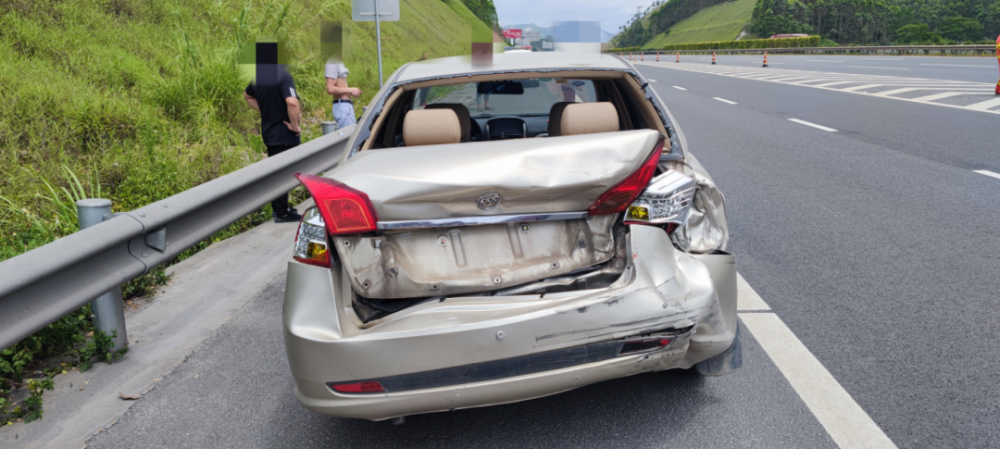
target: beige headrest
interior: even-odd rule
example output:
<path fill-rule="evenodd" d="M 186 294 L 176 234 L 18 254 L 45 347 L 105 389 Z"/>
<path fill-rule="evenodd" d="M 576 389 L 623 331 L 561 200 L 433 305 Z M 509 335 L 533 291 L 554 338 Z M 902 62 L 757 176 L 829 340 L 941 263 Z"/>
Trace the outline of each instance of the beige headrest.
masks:
<path fill-rule="evenodd" d="M 471 115 L 468 108 L 462 104 L 454 103 L 436 103 L 434 104 L 428 104 L 424 109 L 450 109 L 454 111 L 458 117 L 461 128 L 462 141 L 466 142 L 470 141 L 471 133 Z"/>
<path fill-rule="evenodd" d="M 414 146 L 459 143 L 461 139 L 461 127 L 456 113 L 450 109 L 426 109 L 422 110 L 411 110 L 405 115 L 403 126 L 403 139 L 407 147 Z"/>
<path fill-rule="evenodd" d="M 560 126 L 562 135 L 567 136 L 619 131 L 619 118 L 616 108 L 610 102 L 601 102 L 597 103 L 574 103 L 566 106 L 562 114 Z"/>
<path fill-rule="evenodd" d="M 564 111 L 567 106 L 575 103 L 571 102 L 557 102 L 550 109 L 547 132 L 549 137 L 557 137 L 562 135 L 560 127 L 561 125 L 561 119 Z"/>

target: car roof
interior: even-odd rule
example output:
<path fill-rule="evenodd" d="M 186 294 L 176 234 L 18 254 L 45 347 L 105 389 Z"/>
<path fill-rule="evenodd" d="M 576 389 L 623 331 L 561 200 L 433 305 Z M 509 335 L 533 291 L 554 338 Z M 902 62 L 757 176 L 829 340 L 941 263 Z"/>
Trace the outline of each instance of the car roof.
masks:
<path fill-rule="evenodd" d="M 602 70 L 631 71 L 632 67 L 618 56 L 606 54 L 562 52 L 517 52 L 513 53 L 494 53 L 492 65 L 472 64 L 471 56 L 462 56 L 434 59 L 408 64 L 399 70 L 396 80 L 397 84 L 432 78 L 494 73 L 566 70 Z"/>

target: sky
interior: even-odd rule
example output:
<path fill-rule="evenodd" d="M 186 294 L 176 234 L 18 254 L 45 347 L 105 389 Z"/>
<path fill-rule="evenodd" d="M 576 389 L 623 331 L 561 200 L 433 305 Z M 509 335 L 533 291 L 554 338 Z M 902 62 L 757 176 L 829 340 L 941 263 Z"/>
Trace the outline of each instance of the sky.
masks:
<path fill-rule="evenodd" d="M 653 0 L 508 0 L 494 0 L 500 25 L 534 23 L 543 27 L 551 26 L 554 21 L 600 21 L 603 29 L 612 34 L 616 34 L 620 26 L 625 24 L 637 11 L 637 7 L 641 6 L 643 10 L 651 4 Z"/>

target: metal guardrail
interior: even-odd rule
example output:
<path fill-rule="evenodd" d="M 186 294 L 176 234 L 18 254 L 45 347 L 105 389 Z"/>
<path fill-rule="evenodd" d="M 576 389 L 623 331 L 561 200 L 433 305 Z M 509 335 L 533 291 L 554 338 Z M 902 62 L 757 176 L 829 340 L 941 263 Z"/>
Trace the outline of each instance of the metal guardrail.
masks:
<path fill-rule="evenodd" d="M 0 349 L 9 347 L 119 285 L 153 269 L 298 185 L 293 173 L 318 174 L 331 168 L 338 162 L 353 127 L 330 134 L 173 196 L 116 217 L 0 263 Z"/>
<path fill-rule="evenodd" d="M 661 59 L 667 55 L 684 54 L 709 54 L 714 52 L 721 54 L 762 54 L 765 50 L 770 54 L 821 54 L 825 53 L 834 54 L 930 54 L 935 53 L 942 54 L 946 53 L 953 54 L 967 53 L 982 54 L 994 54 L 996 50 L 995 45 L 948 45 L 926 46 L 905 46 L 852 46 L 830 47 L 800 47 L 778 48 L 732 49 L 678 50 L 650 50 L 627 52 L 608 50 L 607 53 L 622 54 L 627 59 L 631 53 L 637 60 L 642 55 L 648 57 L 659 52 Z"/>

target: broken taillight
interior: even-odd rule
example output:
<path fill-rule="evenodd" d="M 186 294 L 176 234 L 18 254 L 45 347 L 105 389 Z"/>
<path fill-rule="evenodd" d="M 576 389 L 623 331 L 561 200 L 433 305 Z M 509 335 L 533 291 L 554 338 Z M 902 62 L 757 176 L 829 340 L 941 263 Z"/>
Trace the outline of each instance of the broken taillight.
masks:
<path fill-rule="evenodd" d="M 624 211 L 643 191 L 647 186 L 655 173 L 665 142 L 661 139 L 645 162 L 633 173 L 600 196 L 597 200 L 588 210 L 589 215 L 598 215 L 618 213 Z"/>
<path fill-rule="evenodd" d="M 313 207 L 304 212 L 296 237 L 293 258 L 300 262 L 330 268 L 331 264 L 327 234 L 324 220 L 317 208 Z"/>
<path fill-rule="evenodd" d="M 331 385 L 331 388 L 338 392 L 345 393 L 371 393 L 386 392 L 385 388 L 377 381 L 367 381 L 365 382 Z"/>
<path fill-rule="evenodd" d="M 674 170 L 669 170 L 652 180 L 648 187 L 630 204 L 624 218 L 624 224 L 666 225 L 669 233 L 675 227 L 686 223 L 696 191 L 697 184 L 694 179 Z"/>
<path fill-rule="evenodd" d="M 638 340 L 628 341 L 624 343 L 618 355 L 623 355 L 653 350 L 662 348 L 668 345 L 673 340 L 669 337 L 657 336 Z"/>
<path fill-rule="evenodd" d="M 334 235 L 368 232 L 376 230 L 377 216 L 370 200 L 366 194 L 333 180 L 312 175 L 299 173 L 294 176 L 308 189 L 315 201 L 324 221 L 329 234 Z"/>

